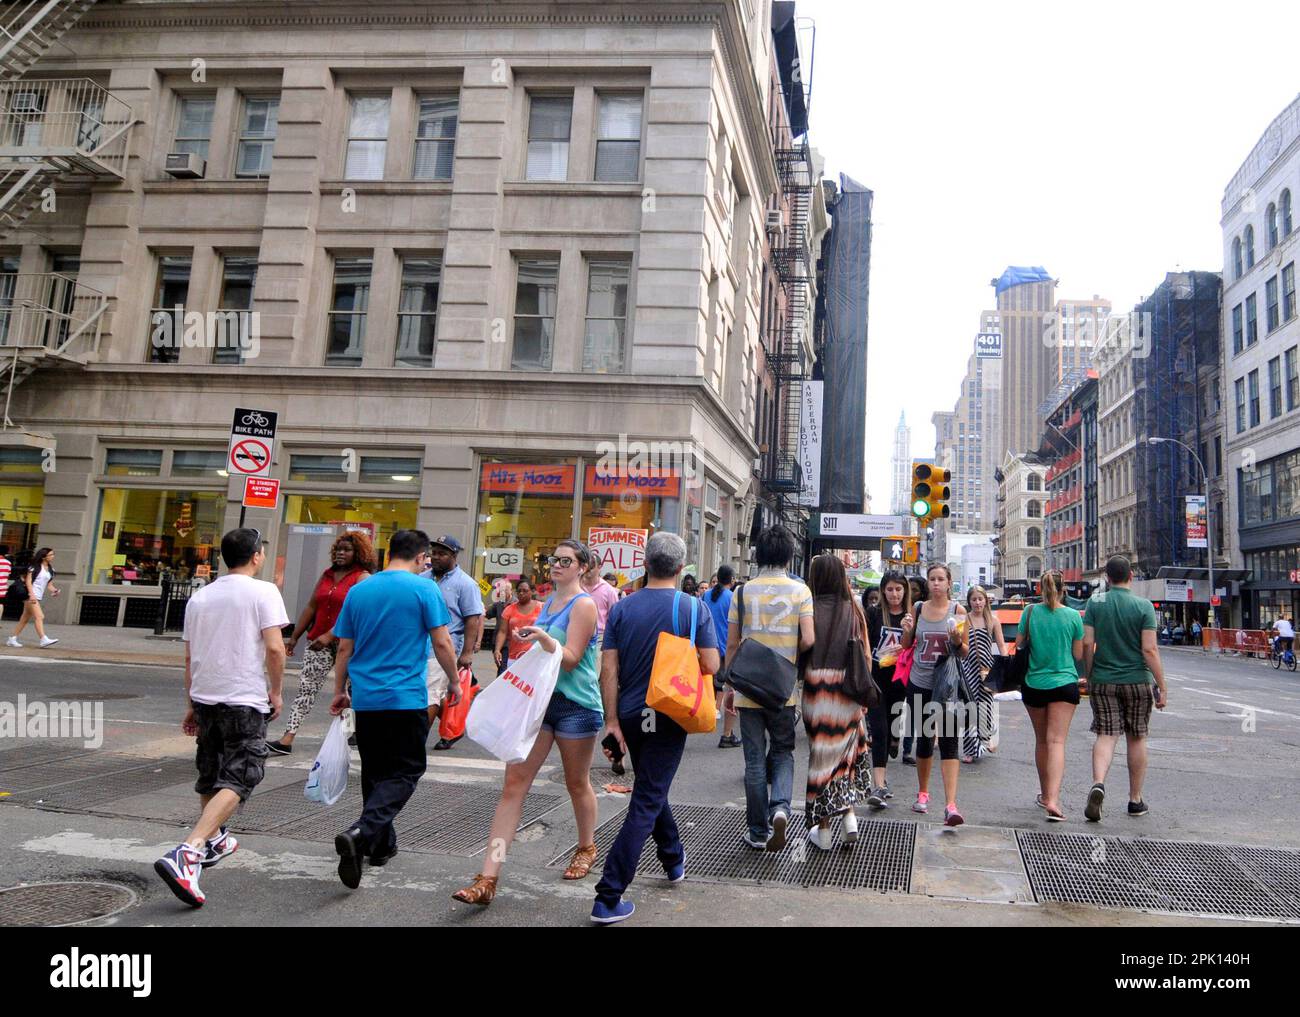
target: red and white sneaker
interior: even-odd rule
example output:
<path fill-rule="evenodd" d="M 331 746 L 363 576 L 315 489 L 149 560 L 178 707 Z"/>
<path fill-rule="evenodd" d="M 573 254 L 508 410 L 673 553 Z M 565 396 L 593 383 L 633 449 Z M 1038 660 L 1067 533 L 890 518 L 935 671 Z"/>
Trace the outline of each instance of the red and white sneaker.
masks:
<path fill-rule="evenodd" d="M 201 865 L 205 869 L 215 865 L 236 851 L 238 847 L 238 840 L 223 826 L 217 836 L 207 841 Z"/>
<path fill-rule="evenodd" d="M 199 877 L 202 870 L 203 853 L 187 844 L 181 844 L 155 862 L 155 870 L 169 886 L 178 899 L 196 909 L 205 903 L 205 896 L 199 886 Z"/>

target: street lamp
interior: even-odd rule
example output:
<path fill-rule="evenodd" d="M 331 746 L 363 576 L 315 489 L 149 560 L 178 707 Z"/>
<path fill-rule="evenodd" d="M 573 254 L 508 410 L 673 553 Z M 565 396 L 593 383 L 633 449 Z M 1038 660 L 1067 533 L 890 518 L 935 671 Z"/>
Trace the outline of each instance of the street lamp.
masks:
<path fill-rule="evenodd" d="M 1209 619 L 1211 628 L 1218 628 L 1213 602 L 1215 595 L 1213 556 L 1213 541 L 1212 510 L 1207 471 L 1198 454 L 1187 444 L 1177 439 L 1153 436 L 1146 439 L 1148 445 L 1167 443 L 1176 444 L 1188 452 L 1196 462 L 1202 474 L 1206 505 L 1206 542 L 1209 589 Z"/>

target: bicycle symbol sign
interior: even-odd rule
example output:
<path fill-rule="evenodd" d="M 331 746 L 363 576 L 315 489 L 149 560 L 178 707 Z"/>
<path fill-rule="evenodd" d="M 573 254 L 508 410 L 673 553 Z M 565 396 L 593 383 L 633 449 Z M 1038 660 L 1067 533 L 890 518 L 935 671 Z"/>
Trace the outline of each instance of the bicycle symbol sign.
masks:
<path fill-rule="evenodd" d="M 257 411 L 251 411 L 244 414 L 240 421 L 245 425 L 261 427 L 266 427 L 269 421 L 266 415 Z"/>
<path fill-rule="evenodd" d="M 269 476 L 272 463 L 278 415 L 274 412 L 241 407 L 235 409 L 232 422 L 228 461 L 230 471 L 237 475 L 259 477 Z"/>

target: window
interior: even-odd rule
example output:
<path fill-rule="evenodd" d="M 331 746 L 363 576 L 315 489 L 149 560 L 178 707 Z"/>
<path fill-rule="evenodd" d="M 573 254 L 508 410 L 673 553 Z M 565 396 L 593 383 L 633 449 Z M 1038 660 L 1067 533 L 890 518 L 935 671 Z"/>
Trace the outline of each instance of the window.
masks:
<path fill-rule="evenodd" d="M 110 448 L 106 450 L 105 473 L 112 476 L 157 476 L 161 475 L 162 449 Z"/>
<path fill-rule="evenodd" d="M 213 355 L 213 363 L 241 364 L 244 353 L 248 350 L 252 331 L 252 302 L 257 269 L 257 256 L 226 256 L 223 260 L 223 276 L 219 315 L 220 324 Z"/>
<path fill-rule="evenodd" d="M 1267 331 L 1270 332 L 1278 327 L 1280 322 L 1278 298 L 1278 276 L 1272 276 L 1266 283 L 1266 317 Z"/>
<path fill-rule="evenodd" d="M 1253 225 L 1249 225 L 1245 228 L 1244 235 L 1245 261 L 1245 266 L 1248 270 L 1254 267 L 1255 263 L 1254 242 L 1254 234 Z"/>
<path fill-rule="evenodd" d="M 1034 547 L 1038 547 L 1042 546 L 1041 530 L 1036 527 L 1030 527 L 1027 531 L 1027 546 Z"/>
<path fill-rule="evenodd" d="M 389 123 L 390 101 L 389 96 L 352 96 L 351 101 L 351 111 L 345 170 L 345 178 L 349 180 L 383 180 Z"/>
<path fill-rule="evenodd" d="M 1246 318 L 1246 346 L 1252 345 L 1258 341 L 1256 294 L 1252 294 L 1245 300 Z"/>
<path fill-rule="evenodd" d="M 422 463 L 420 458 L 361 456 L 359 480 L 362 483 L 379 484 L 399 484 L 419 486 Z"/>
<path fill-rule="evenodd" d="M 1026 568 L 1026 574 L 1028 579 L 1035 580 L 1041 578 L 1042 566 L 1042 562 L 1040 558 L 1036 556 L 1032 556 L 1027 559 Z"/>
<path fill-rule="evenodd" d="M 1269 360 L 1268 367 L 1270 402 L 1270 419 L 1280 416 L 1282 412 L 1282 385 L 1281 362 L 1280 358 L 1276 357 Z"/>
<path fill-rule="evenodd" d="M 1222 443 L 1221 436 L 1216 434 L 1214 438 L 1215 466 L 1215 476 L 1221 476 L 1223 471 L 1222 462 Z"/>
<path fill-rule="evenodd" d="M 1246 429 L 1246 395 L 1245 382 L 1244 378 L 1240 378 L 1235 381 L 1236 409 L 1236 429 L 1237 433 L 1243 433 Z"/>
<path fill-rule="evenodd" d="M 362 361 L 372 263 L 369 258 L 341 258 L 336 260 L 332 308 L 328 315 L 328 333 L 326 364 L 332 366 L 359 366 Z"/>
<path fill-rule="evenodd" d="M 1234 271 L 1234 279 L 1240 279 L 1243 274 L 1242 245 L 1240 237 L 1238 237 L 1233 239 L 1232 248 L 1232 256 Z"/>
<path fill-rule="evenodd" d="M 154 363 L 178 363 L 183 331 L 185 308 L 191 271 L 191 260 L 189 256 L 164 255 L 159 257 L 159 267 L 154 306 L 151 316 L 151 336 L 149 360 Z"/>
<path fill-rule="evenodd" d="M 278 112 L 280 99 L 276 98 L 250 98 L 245 99 L 244 110 L 241 128 L 236 176 L 257 178 L 269 176 L 273 150 L 278 128 Z"/>
<path fill-rule="evenodd" d="M 434 361 L 434 348 L 440 281 L 440 260 L 431 258 L 404 258 L 398 320 L 398 332 L 395 365 L 402 366 L 432 368 Z"/>
<path fill-rule="evenodd" d="M 514 338 L 512 358 L 512 368 L 525 370 L 551 370 L 553 349 L 559 262 L 554 259 L 519 259 L 517 269 L 517 287 L 514 322 Z"/>
<path fill-rule="evenodd" d="M 346 483 L 349 475 L 344 471 L 348 460 L 342 455 L 294 454 L 290 456 L 289 481 L 320 481 L 330 483 Z"/>
<path fill-rule="evenodd" d="M 1246 526 L 1272 522 L 1274 518 L 1273 479 L 1272 462 L 1265 462 L 1256 470 L 1240 470 L 1241 486 L 1240 513 L 1241 524 Z"/>
<path fill-rule="evenodd" d="M 187 96 L 180 99 L 178 114 L 178 122 L 172 151 L 178 153 L 192 153 L 206 160 L 208 158 L 215 102 L 215 97 L 208 95 L 202 96 Z"/>
<path fill-rule="evenodd" d="M 1295 265 L 1293 261 L 1282 269 L 1283 309 L 1283 321 L 1291 321 L 1297 314 L 1296 294 Z"/>
<path fill-rule="evenodd" d="M 1277 207 L 1274 203 L 1270 203 L 1267 208 L 1266 213 L 1267 245 L 1269 251 L 1277 246 L 1279 240 L 1278 229 Z"/>
<path fill-rule="evenodd" d="M 1249 406 L 1249 421 L 1252 428 L 1260 423 L 1259 371 L 1255 370 L 1250 372 L 1248 376 Z"/>
<path fill-rule="evenodd" d="M 1294 410 L 1300 403 L 1300 375 L 1298 371 L 1297 356 L 1300 351 L 1297 347 L 1292 347 L 1285 352 L 1286 396 L 1286 404 L 1287 410 Z"/>
<path fill-rule="evenodd" d="M 626 330 L 630 265 L 626 262 L 593 260 L 589 267 L 589 284 L 583 360 L 583 371 L 590 373 L 620 373 L 626 370 Z"/>
<path fill-rule="evenodd" d="M 639 167 L 642 112 L 642 97 L 638 95 L 611 95 L 603 94 L 598 97 L 599 105 L 597 129 L 595 179 L 599 181 L 636 181 L 639 177 Z"/>
<path fill-rule="evenodd" d="M 1041 518 L 1042 514 L 1042 504 L 1037 500 L 1030 500 L 1027 504 L 1027 516 L 1031 518 Z"/>
<path fill-rule="evenodd" d="M 426 97 L 419 98 L 419 108 L 415 147 L 413 177 L 422 180 L 448 180 L 452 179 L 455 142 L 458 119 L 458 98 L 454 96 L 448 97 Z"/>
<path fill-rule="evenodd" d="M 561 181 L 567 178 L 573 100 L 571 96 L 533 96 L 530 105 L 526 179 Z"/>
<path fill-rule="evenodd" d="M 1041 478 L 1036 474 L 1031 473 L 1028 477 L 1027 489 L 1031 491 L 1042 491 L 1042 485 Z"/>
<path fill-rule="evenodd" d="M 227 477 L 227 453 L 223 450 L 177 450 L 173 454 L 171 474 L 175 476 L 222 478 Z"/>
<path fill-rule="evenodd" d="M 1293 229 L 1292 222 L 1292 199 L 1290 189 L 1285 189 L 1280 196 L 1281 230 L 1281 234 L 1283 238 L 1289 236 Z"/>
<path fill-rule="evenodd" d="M 1243 333 L 1243 305 L 1238 303 L 1232 310 L 1233 350 L 1234 355 L 1241 353 L 1244 348 Z"/>
<path fill-rule="evenodd" d="M 212 491 L 106 488 L 101 490 L 97 525 L 92 532 L 92 553 L 87 579 L 92 584 L 156 585 L 167 572 L 183 580 L 192 577 L 199 566 L 205 566 L 215 575 L 226 504 L 225 491 Z"/>

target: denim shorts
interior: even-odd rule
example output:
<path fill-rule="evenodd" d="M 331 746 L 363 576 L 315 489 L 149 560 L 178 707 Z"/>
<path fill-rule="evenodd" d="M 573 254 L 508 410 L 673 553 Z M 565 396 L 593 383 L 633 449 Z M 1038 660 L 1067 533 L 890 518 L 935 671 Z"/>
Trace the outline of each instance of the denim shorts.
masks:
<path fill-rule="evenodd" d="M 595 737 L 604 726 L 603 714 L 575 703 L 557 691 L 552 696 L 541 726 L 543 730 L 551 732 L 556 739 L 579 739 Z"/>

